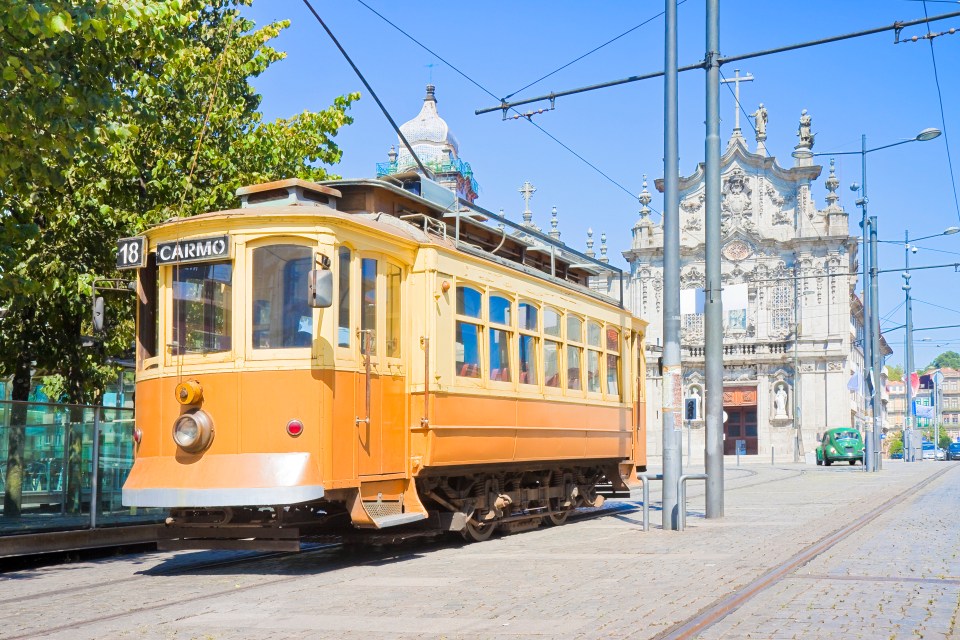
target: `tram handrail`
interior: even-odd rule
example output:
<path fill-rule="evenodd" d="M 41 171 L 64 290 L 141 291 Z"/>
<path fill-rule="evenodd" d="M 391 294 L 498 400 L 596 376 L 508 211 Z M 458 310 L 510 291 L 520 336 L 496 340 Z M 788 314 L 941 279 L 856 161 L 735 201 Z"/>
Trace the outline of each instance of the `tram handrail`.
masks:
<path fill-rule="evenodd" d="M 649 509 L 649 482 L 655 480 L 663 481 L 663 474 L 658 474 L 638 473 L 636 477 L 642 481 L 643 499 L 643 531 L 645 532 L 649 531 L 650 526 Z"/>
<path fill-rule="evenodd" d="M 425 428 L 429 428 L 429 411 L 430 389 L 430 346 L 428 337 L 421 337 L 421 341 L 424 351 L 424 414 L 421 420 L 421 426 Z"/>
<path fill-rule="evenodd" d="M 708 474 L 705 473 L 701 474 L 682 474 L 678 480 L 678 503 L 679 507 L 678 530 L 682 532 L 685 528 L 686 518 L 686 482 L 689 480 L 702 480 L 706 481 L 708 478 Z"/>

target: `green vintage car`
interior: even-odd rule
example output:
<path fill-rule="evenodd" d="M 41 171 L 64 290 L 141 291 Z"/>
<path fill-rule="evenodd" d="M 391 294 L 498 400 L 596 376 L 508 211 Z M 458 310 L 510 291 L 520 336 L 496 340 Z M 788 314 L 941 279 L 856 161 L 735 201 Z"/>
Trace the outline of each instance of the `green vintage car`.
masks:
<path fill-rule="evenodd" d="M 858 461 L 863 464 L 863 441 L 859 432 L 849 427 L 830 429 L 823 434 L 820 445 L 816 450 L 816 464 L 828 466 L 834 462 L 847 461 L 851 466 Z"/>

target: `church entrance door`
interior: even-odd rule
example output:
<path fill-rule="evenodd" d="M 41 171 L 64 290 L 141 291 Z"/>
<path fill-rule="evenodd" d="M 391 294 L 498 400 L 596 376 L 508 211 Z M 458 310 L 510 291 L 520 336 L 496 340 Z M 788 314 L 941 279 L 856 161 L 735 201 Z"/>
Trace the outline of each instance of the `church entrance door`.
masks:
<path fill-rule="evenodd" d="M 724 455 L 735 455 L 737 440 L 745 440 L 745 455 L 758 455 L 757 416 L 757 407 L 730 407 L 724 409 L 729 416 L 724 426 L 725 439 L 724 444 Z"/>
<path fill-rule="evenodd" d="M 735 455 L 737 451 L 737 440 L 743 440 L 745 449 L 741 451 L 747 455 L 758 455 L 757 391 L 755 387 L 726 387 L 723 392 L 724 411 L 729 415 L 724 425 L 724 455 Z"/>

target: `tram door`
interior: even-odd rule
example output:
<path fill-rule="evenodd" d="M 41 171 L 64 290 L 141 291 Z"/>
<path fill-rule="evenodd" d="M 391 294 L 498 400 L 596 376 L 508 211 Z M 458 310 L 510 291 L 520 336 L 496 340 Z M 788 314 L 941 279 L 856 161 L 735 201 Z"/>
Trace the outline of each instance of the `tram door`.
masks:
<path fill-rule="evenodd" d="M 405 455 L 405 377 L 402 364 L 401 315 L 401 282 L 402 270 L 397 266 L 379 258 L 365 257 L 360 259 L 360 327 L 358 344 L 361 368 L 357 377 L 356 408 L 358 419 L 357 432 L 359 475 L 368 476 L 403 472 L 403 462 Z M 369 401 L 367 388 L 368 374 L 365 365 L 368 349 L 370 358 L 369 377 Z"/>

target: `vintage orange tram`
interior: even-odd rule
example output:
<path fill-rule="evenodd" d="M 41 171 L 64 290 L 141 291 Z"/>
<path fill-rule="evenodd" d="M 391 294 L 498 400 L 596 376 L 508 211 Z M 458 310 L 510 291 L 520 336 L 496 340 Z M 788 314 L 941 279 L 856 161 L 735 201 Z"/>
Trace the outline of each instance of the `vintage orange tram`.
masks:
<path fill-rule="evenodd" d="M 365 530 L 402 526 L 461 532 L 467 540 L 482 541 L 496 531 L 562 523 L 573 508 L 601 503 L 603 490 L 629 491 L 645 461 L 643 322 L 616 301 L 590 289 L 587 280 L 604 266 L 531 229 L 509 230 L 497 216 L 460 200 L 428 179 L 413 174 L 366 180 L 342 180 L 319 184 L 293 179 L 239 189 L 241 208 L 168 221 L 119 244 L 118 266 L 138 269 L 136 460 L 122 491 L 124 505 L 170 509 L 161 547 L 298 549 L 300 540 L 338 522 Z"/>

